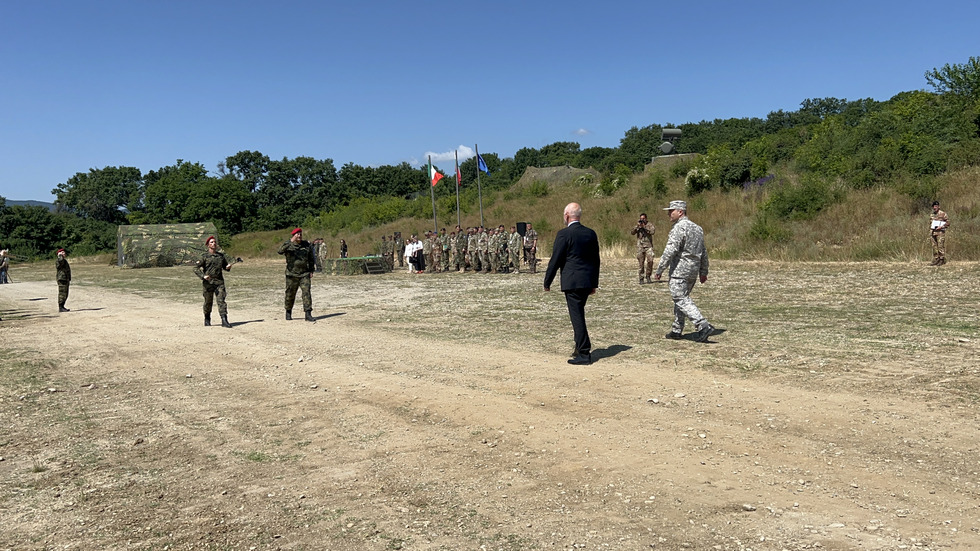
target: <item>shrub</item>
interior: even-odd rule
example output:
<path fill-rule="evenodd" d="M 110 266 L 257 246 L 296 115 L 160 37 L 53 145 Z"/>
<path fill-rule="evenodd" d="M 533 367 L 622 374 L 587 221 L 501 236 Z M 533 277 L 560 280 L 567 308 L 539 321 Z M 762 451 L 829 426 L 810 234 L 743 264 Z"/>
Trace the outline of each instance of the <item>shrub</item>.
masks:
<path fill-rule="evenodd" d="M 825 208 L 839 201 L 842 197 L 840 193 L 833 190 L 829 184 L 812 176 L 804 178 L 799 185 L 786 184 L 777 188 L 771 195 L 763 208 L 765 212 L 783 219 L 807 220 L 812 218 Z"/>
<path fill-rule="evenodd" d="M 640 183 L 640 192 L 642 196 L 656 198 L 661 198 L 667 194 L 668 188 L 666 181 L 666 175 L 661 170 L 656 170 L 649 173 Z"/>
<path fill-rule="evenodd" d="M 528 187 L 525 194 L 529 197 L 538 197 L 538 198 L 547 196 L 549 193 L 549 187 L 547 183 L 543 181 L 533 181 Z"/>
<path fill-rule="evenodd" d="M 778 243 L 787 242 L 792 238 L 792 233 L 771 217 L 767 213 L 763 212 L 758 214 L 753 222 L 749 232 L 749 236 L 756 241 Z"/>

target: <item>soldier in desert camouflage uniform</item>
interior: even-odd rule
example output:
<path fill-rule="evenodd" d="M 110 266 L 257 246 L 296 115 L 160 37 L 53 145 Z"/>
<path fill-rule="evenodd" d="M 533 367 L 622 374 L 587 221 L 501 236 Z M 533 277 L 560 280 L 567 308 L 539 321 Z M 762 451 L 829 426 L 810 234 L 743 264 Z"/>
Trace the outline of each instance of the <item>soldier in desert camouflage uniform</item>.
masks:
<path fill-rule="evenodd" d="M 405 241 L 402 237 L 400 232 L 394 232 L 394 256 L 397 256 L 398 262 L 398 267 L 404 267 L 404 259 L 406 248 Z"/>
<path fill-rule="evenodd" d="M 484 273 L 491 273 L 491 268 L 489 254 L 489 236 L 484 227 L 482 225 L 478 231 L 478 246 L 481 266 L 482 266 Z"/>
<path fill-rule="evenodd" d="M 479 237 L 476 229 L 472 227 L 468 229 L 467 246 L 467 255 L 470 267 L 473 272 L 479 272 L 482 267 L 479 256 Z"/>
<path fill-rule="evenodd" d="M 453 241 L 452 239 L 453 257 L 452 266 L 453 270 L 458 272 L 465 268 L 465 262 L 466 237 L 460 225 L 457 225 L 455 229 Z"/>
<path fill-rule="evenodd" d="M 648 223 L 647 215 L 642 212 L 636 225 L 631 231 L 631 235 L 635 235 L 637 239 L 637 249 L 636 256 L 639 266 L 639 284 L 651 283 L 651 276 L 656 255 L 653 248 L 652 237 L 655 230 L 654 226 Z"/>
<path fill-rule="evenodd" d="M 945 252 L 945 241 L 946 231 L 949 226 L 948 214 L 941 210 L 939 201 L 934 201 L 932 207 L 933 211 L 930 217 L 931 221 L 930 225 L 934 259 L 930 265 L 940 266 L 946 263 Z"/>
<path fill-rule="evenodd" d="M 426 273 L 431 273 L 434 271 L 433 266 L 433 254 L 432 247 L 431 232 L 426 231 L 422 238 L 422 250 L 426 265 L 424 271 Z"/>
<path fill-rule="evenodd" d="M 227 316 L 226 291 L 223 278 L 223 271 L 230 271 L 232 266 L 223 252 L 218 250 L 218 244 L 215 236 L 209 236 L 206 240 L 207 251 L 202 254 L 194 269 L 194 273 L 202 280 L 204 302 L 203 309 L 205 326 L 211 326 L 211 315 L 213 302 L 216 296 L 222 327 L 232 328 Z"/>
<path fill-rule="evenodd" d="M 517 230 L 515 226 L 511 226 L 508 241 L 509 260 L 513 266 L 514 273 L 520 273 L 521 257 L 523 249 L 523 238 Z"/>
<path fill-rule="evenodd" d="M 536 273 L 536 258 L 538 234 L 533 228 L 531 223 L 527 223 L 524 238 L 523 250 L 531 273 Z"/>
<path fill-rule="evenodd" d="M 705 318 L 689 296 L 698 279 L 703 283 L 707 282 L 709 264 L 708 257 L 704 243 L 704 234 L 702 228 L 686 217 L 686 201 L 671 201 L 670 205 L 665 209 L 674 225 L 670 231 L 666 245 L 655 273 L 655 279 L 660 280 L 662 272 L 669 267 L 669 288 L 674 304 L 674 321 L 670 332 L 666 334 L 666 339 L 681 339 L 686 317 L 691 319 L 698 329 L 696 340 L 705 343 L 715 329 Z"/>
<path fill-rule="evenodd" d="M 301 290 L 306 321 L 314 322 L 312 311 L 311 280 L 315 266 L 315 260 L 312 246 L 309 242 L 302 239 L 302 228 L 295 228 L 291 234 L 291 238 L 280 245 L 277 253 L 285 256 L 286 262 L 285 280 L 286 284 L 284 302 L 286 320 L 292 320 L 291 311 L 294 304 L 297 290 Z"/>

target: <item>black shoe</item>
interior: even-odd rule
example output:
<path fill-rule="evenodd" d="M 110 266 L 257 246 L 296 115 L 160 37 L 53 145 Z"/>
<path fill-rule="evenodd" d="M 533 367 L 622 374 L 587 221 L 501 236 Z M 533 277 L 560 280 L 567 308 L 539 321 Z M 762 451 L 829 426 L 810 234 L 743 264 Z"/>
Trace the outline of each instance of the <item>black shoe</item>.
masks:
<path fill-rule="evenodd" d="M 285 320 L 290 321 L 288 320 L 292 320 L 291 311 L 289 311 L 287 310 L 285 314 Z"/>
<path fill-rule="evenodd" d="M 713 332 L 715 328 L 708 323 L 704 323 L 706 324 L 698 331 L 696 338 L 696 342 L 706 342 Z"/>
<path fill-rule="evenodd" d="M 228 320 L 227 316 L 222 314 L 221 319 L 221 326 L 225 328 L 232 328 L 232 326 Z"/>
<path fill-rule="evenodd" d="M 311 313 L 311 311 L 306 311 L 305 314 L 305 321 L 311 322 L 315 322 L 315 320 Z"/>
<path fill-rule="evenodd" d="M 211 326 L 211 321 L 209 316 L 205 316 L 204 321 L 204 326 L 209 327 L 207 326 Z"/>
<path fill-rule="evenodd" d="M 592 363 L 591 354 L 580 354 L 568 360 L 567 359 L 567 363 L 574 365 L 589 365 Z"/>
<path fill-rule="evenodd" d="M 675 332 L 671 331 L 671 332 L 666 333 L 665 338 L 671 340 L 682 340 L 683 338 L 682 333 L 678 332 Z"/>
<path fill-rule="evenodd" d="M 69 312 L 71 310 L 63 306 L 59 306 L 59 313 Z"/>

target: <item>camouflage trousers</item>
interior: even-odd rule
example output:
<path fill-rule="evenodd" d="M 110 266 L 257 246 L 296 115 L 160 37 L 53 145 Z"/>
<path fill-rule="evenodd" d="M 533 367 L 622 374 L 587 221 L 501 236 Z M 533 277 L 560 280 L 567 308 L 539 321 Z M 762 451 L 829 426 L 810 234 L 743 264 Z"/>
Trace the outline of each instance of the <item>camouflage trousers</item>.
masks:
<path fill-rule="evenodd" d="M 313 310 L 311 292 L 311 280 L 309 276 L 297 277 L 285 276 L 286 283 L 284 305 L 286 311 L 290 312 L 294 305 L 297 290 L 301 290 L 303 307 L 304 312 L 309 312 Z"/>
<path fill-rule="evenodd" d="M 639 266 L 639 276 L 641 279 L 645 277 L 649 279 L 653 272 L 653 268 L 656 256 L 656 254 L 652 248 L 648 248 L 644 248 L 638 249 L 636 256 Z"/>
<path fill-rule="evenodd" d="M 536 250 L 533 248 L 525 248 L 524 250 L 526 259 L 531 273 L 536 273 Z"/>
<path fill-rule="evenodd" d="M 945 232 L 937 232 L 932 234 L 933 262 L 935 263 L 944 262 L 946 249 L 945 244 Z"/>
<path fill-rule="evenodd" d="M 478 252 L 474 251 L 467 251 L 467 261 L 472 271 L 480 271 L 481 265 L 480 266 L 479 256 Z"/>
<path fill-rule="evenodd" d="M 479 257 L 480 263 L 482 268 L 485 273 L 490 273 L 491 269 L 490 259 L 490 255 L 488 250 L 480 250 L 479 253 Z"/>
<path fill-rule="evenodd" d="M 690 297 L 690 293 L 695 285 L 697 280 L 696 278 L 689 279 L 675 278 L 670 278 L 669 283 L 669 288 L 674 304 L 674 320 L 672 326 L 671 331 L 677 333 L 682 333 L 685 325 L 685 317 L 688 318 L 700 329 L 707 321 L 701 313 Z"/>
<path fill-rule="evenodd" d="M 521 259 L 521 249 L 513 249 L 509 251 L 510 261 L 513 266 L 515 274 L 520 272 Z"/>
<path fill-rule="evenodd" d="M 203 308 L 203 313 L 206 318 L 210 318 L 213 302 L 215 298 L 217 299 L 218 311 L 220 316 L 227 316 L 226 289 L 223 282 L 214 284 L 207 282 L 203 282 L 203 295 L 204 299 Z"/>
<path fill-rule="evenodd" d="M 69 290 L 70 282 L 66 281 L 58 281 L 58 288 L 59 289 L 58 296 L 58 302 L 59 308 L 63 308 L 68 298 L 69 294 Z"/>
<path fill-rule="evenodd" d="M 445 249 L 442 252 L 442 263 L 441 267 L 443 272 L 448 272 L 450 267 L 451 254 L 451 250 Z"/>

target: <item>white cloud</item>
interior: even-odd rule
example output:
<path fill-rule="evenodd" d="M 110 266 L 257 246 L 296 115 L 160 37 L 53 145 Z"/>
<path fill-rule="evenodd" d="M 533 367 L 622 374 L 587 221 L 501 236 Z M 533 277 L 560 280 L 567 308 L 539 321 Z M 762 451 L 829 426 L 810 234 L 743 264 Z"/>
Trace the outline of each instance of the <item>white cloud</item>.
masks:
<path fill-rule="evenodd" d="M 473 149 L 464 145 L 459 145 L 456 150 L 441 153 L 429 151 L 423 154 L 423 160 L 419 164 L 427 164 L 429 156 L 434 165 L 446 165 L 454 167 L 457 151 L 460 163 L 476 155 Z"/>
<path fill-rule="evenodd" d="M 589 130 L 584 128 L 580 128 L 574 131 L 573 130 L 573 134 L 579 136 L 584 136 L 592 134 L 592 131 Z"/>

